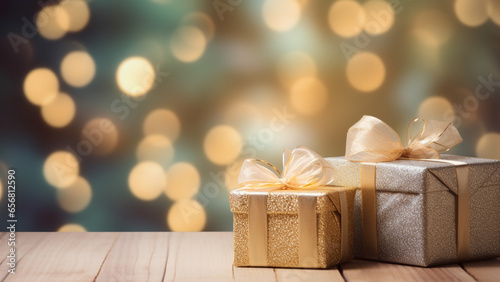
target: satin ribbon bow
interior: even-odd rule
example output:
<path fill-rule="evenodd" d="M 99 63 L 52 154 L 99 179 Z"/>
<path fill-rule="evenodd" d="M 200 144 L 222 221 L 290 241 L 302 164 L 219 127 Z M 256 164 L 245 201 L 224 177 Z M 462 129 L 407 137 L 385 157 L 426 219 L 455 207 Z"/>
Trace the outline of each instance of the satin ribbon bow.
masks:
<path fill-rule="evenodd" d="M 432 120 L 427 121 L 417 118 L 410 122 L 407 129 L 406 141 L 406 147 L 403 146 L 397 133 L 388 125 L 379 119 L 372 116 L 363 116 L 359 121 L 350 128 L 347 134 L 346 151 L 346 159 L 357 162 L 370 162 L 374 163 L 378 162 L 393 161 L 397 159 L 439 159 L 441 153 L 448 150 L 463 141 L 456 128 L 450 123 Z M 414 125 L 419 121 L 423 121 L 423 128 L 419 133 L 412 137 L 411 135 Z"/>
<path fill-rule="evenodd" d="M 246 159 L 242 165 L 238 181 L 240 185 L 247 187 L 256 189 L 261 188 L 275 187 L 277 189 L 313 189 L 318 187 L 327 185 L 334 180 L 335 172 L 334 168 L 322 157 L 308 148 L 303 146 L 299 146 L 292 151 L 286 149 L 283 154 L 283 171 L 282 175 L 273 165 L 265 161 L 256 159 Z"/>

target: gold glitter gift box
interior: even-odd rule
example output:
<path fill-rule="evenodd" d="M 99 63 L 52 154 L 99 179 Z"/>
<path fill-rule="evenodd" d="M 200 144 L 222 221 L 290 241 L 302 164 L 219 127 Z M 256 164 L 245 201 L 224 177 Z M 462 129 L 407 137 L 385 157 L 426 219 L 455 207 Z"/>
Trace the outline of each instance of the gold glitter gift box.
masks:
<path fill-rule="evenodd" d="M 261 193 L 244 189 L 232 191 L 230 195 L 231 209 L 233 213 L 234 245 L 234 266 L 243 266 L 293 267 L 314 268 L 327 268 L 353 258 L 353 209 L 355 189 L 335 187 L 335 189 L 321 190 L 277 190 Z M 341 222 L 339 190 L 343 190 L 349 207 L 343 212 L 347 213 L 348 223 L 344 225 L 346 237 L 344 241 L 345 249 L 341 251 Z M 249 213 L 253 212 L 252 207 L 258 199 L 252 199 L 263 195 L 266 206 L 262 222 L 255 223 L 250 220 Z M 298 211 L 301 204 L 311 198 L 316 204 L 316 209 L 305 211 L 314 214 L 315 222 L 305 222 L 301 220 L 302 214 Z M 251 231 L 264 233 L 265 239 L 263 243 L 252 245 Z M 252 247 L 261 249 L 262 260 L 251 258 Z M 306 236 L 310 238 L 309 242 L 303 242 Z M 307 247 L 311 250 L 302 250 Z"/>
<path fill-rule="evenodd" d="M 310 268 L 326 268 L 347 260 L 353 258 L 353 209 L 355 189 L 351 188 L 330 186 L 336 172 L 326 160 L 306 147 L 300 146 L 291 151 L 285 150 L 283 157 L 283 175 L 271 164 L 261 160 L 248 159 L 243 163 L 238 181 L 244 187 L 230 192 L 230 206 L 233 213 L 234 245 L 234 266 L 256 266 Z"/>
<path fill-rule="evenodd" d="M 366 116 L 348 130 L 346 146 L 346 157 L 326 158 L 338 173 L 331 184 L 361 188 L 356 191 L 354 220 L 355 224 L 355 257 L 412 265 L 427 266 L 490 258 L 500 256 L 500 161 L 452 155 L 439 155 L 462 141 L 457 129 L 449 123 L 434 121 L 423 122 L 423 129 L 416 135 L 411 138 L 411 127 L 420 119 L 415 119 L 410 123 L 407 135 L 408 143 L 403 147 L 397 134 L 386 124 L 374 117 Z"/>

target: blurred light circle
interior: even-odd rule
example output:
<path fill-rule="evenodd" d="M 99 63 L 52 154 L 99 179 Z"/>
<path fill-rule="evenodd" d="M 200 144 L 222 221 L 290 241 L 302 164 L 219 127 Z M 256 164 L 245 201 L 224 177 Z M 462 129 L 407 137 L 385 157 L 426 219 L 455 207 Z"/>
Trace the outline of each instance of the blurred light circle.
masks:
<path fill-rule="evenodd" d="M 182 200 L 172 205 L 168 212 L 167 217 L 167 223 L 171 231 L 180 232 L 191 232 L 202 231 L 206 223 L 206 213 L 204 209 L 197 201 L 193 200 Z"/>
<path fill-rule="evenodd" d="M 299 4 L 294 0 L 266 0 L 264 3 L 262 12 L 264 21 L 268 27 L 275 31 L 282 32 L 289 30 L 296 25 L 300 18 L 300 13 L 301 13 Z"/>
<path fill-rule="evenodd" d="M 445 121 L 449 122 L 449 120 L 446 120 L 447 115 L 455 113 L 452 104 L 445 98 L 438 96 L 433 96 L 435 97 L 430 97 L 424 100 L 419 107 L 418 112 L 418 117 L 427 120 L 434 120 Z"/>
<path fill-rule="evenodd" d="M 47 182 L 51 185 L 57 188 L 66 188 L 72 184 L 76 181 L 79 175 L 79 165 L 78 161 L 74 155 L 66 151 L 56 151 L 48 156 L 44 163 L 43 170 L 44 176 Z"/>
<path fill-rule="evenodd" d="M 167 182 L 164 171 L 161 165 L 157 163 L 153 162 L 141 162 L 134 167 L 130 173 L 128 180 L 129 187 L 133 195 L 139 199 L 147 201 L 153 200 L 160 196 L 164 190 Z"/>
<path fill-rule="evenodd" d="M 358 2 L 349 0 L 341 0 L 333 3 L 329 11 L 328 19 L 330 27 L 337 35 L 344 37 L 352 37 L 358 34 L 362 31 L 365 24 L 366 20 L 365 12 L 363 8 Z"/>
<path fill-rule="evenodd" d="M 150 62 L 144 58 L 140 57 L 132 57 L 123 61 L 118 67 L 116 77 L 119 88 L 126 94 L 132 96 L 139 96 L 144 94 L 148 92 L 153 86 L 155 79 L 155 72 L 154 68 Z"/>
<path fill-rule="evenodd" d="M 178 117 L 173 111 L 165 109 L 156 109 L 148 114 L 143 123 L 143 129 L 144 135 L 161 134 L 165 136 L 173 142 L 177 139 L 179 134 L 181 125 Z"/>
<path fill-rule="evenodd" d="M 476 155 L 480 158 L 496 159 L 500 160 L 500 134 L 498 133 L 485 133 L 479 140 L 476 147 Z"/>
<path fill-rule="evenodd" d="M 392 26 L 394 22 L 394 11 L 392 7 L 388 2 L 379 0 L 371 0 L 364 3 L 363 6 L 365 13 L 366 18 L 364 28 L 366 32 L 370 34 L 377 35 L 382 34 L 388 31 Z"/>
<path fill-rule="evenodd" d="M 465 25 L 472 27 L 476 27 L 482 25 L 488 18 L 487 5 L 486 0 L 456 0 L 454 6 L 456 15 L 460 22 L 461 22 Z"/>
<path fill-rule="evenodd" d="M 205 37 L 203 33 L 198 28 L 191 26 L 185 26 L 178 29 L 173 36 L 170 42 L 170 48 L 174 56 L 179 60 L 183 62 L 193 62 L 199 59 L 203 54 L 205 50 L 207 42 Z"/>
<path fill-rule="evenodd" d="M 51 6 L 46 6 L 37 14 L 35 22 L 37 27 L 40 34 L 47 39 L 51 40 L 55 40 L 60 38 L 64 36 L 69 29 L 70 25 L 70 20 L 66 10 L 62 8 L 58 5 L 49 5 Z"/>
<path fill-rule="evenodd" d="M 86 229 L 82 226 L 78 224 L 66 224 L 62 226 L 58 229 L 58 232 L 86 232 Z"/>
<path fill-rule="evenodd" d="M 500 26 L 500 1 L 496 0 L 488 0 L 487 3 L 487 11 L 489 16 L 494 23 Z"/>
<path fill-rule="evenodd" d="M 238 182 L 239 175 L 244 159 L 240 159 L 231 163 L 226 167 L 225 176 L 224 182 L 227 189 L 230 191 L 241 187 Z"/>
<path fill-rule="evenodd" d="M 66 55 L 63 59 L 61 65 L 61 73 L 64 80 L 70 85 L 76 87 L 82 87 L 90 83 L 93 78 L 95 74 L 95 65 L 94 61 L 90 55 L 86 52 L 80 51 L 75 51 Z"/>
<path fill-rule="evenodd" d="M 82 131 L 82 140 L 87 140 L 90 144 L 92 152 L 98 155 L 106 155 L 114 150 L 118 142 L 119 137 L 119 133 L 116 126 L 110 119 L 106 118 L 99 117 L 92 119 L 85 124 Z"/>
<path fill-rule="evenodd" d="M 377 89 L 381 86 L 384 81 L 385 77 L 385 67 L 383 61 L 376 55 L 372 53 L 366 52 L 361 52 L 352 56 L 348 62 L 347 67 L 347 77 L 350 84 L 356 89 L 363 92 L 368 92 L 373 91 Z"/>
<path fill-rule="evenodd" d="M 448 16 L 436 10 L 428 10 L 420 12 L 415 18 L 414 23 L 414 34 L 419 41 L 427 45 L 432 46 L 439 46 L 448 41 L 451 35 L 452 31 L 452 27 Z"/>
<path fill-rule="evenodd" d="M 301 79 L 294 83 L 291 89 L 290 97 L 292 105 L 299 113 L 306 115 L 312 115 L 317 114 L 323 111 L 327 104 L 328 99 L 328 95 L 327 90 L 323 83 L 315 77 L 307 77 Z"/>
<path fill-rule="evenodd" d="M 315 76 L 317 71 L 315 62 L 309 55 L 303 52 L 297 52 L 291 52 L 284 55 L 279 59 L 277 66 L 277 70 L 278 76 L 280 80 L 284 86 L 289 87 L 295 82 L 301 78 L 311 76 Z"/>
<path fill-rule="evenodd" d="M 174 149 L 170 140 L 166 137 L 162 135 L 157 134 L 146 136 L 139 144 L 136 151 L 137 157 L 139 161 L 151 161 L 156 162 L 160 164 L 165 168 L 169 165 L 172 160 L 174 156 Z"/>
<path fill-rule="evenodd" d="M 74 118 L 76 109 L 75 104 L 72 98 L 68 95 L 64 93 L 60 93 L 53 101 L 48 104 L 42 106 L 41 109 L 42 117 L 46 123 L 53 127 L 60 128 L 65 126 L 69 124 Z"/>
<path fill-rule="evenodd" d="M 189 14 L 183 18 L 182 23 L 187 26 L 193 26 L 199 28 L 203 33 L 205 38 L 209 41 L 212 39 L 215 32 L 215 26 L 211 18 L 205 14 L 200 12 L 195 12 Z"/>
<path fill-rule="evenodd" d="M 26 98 L 33 104 L 39 106 L 49 104 L 53 100 L 54 100 L 59 92 L 59 83 L 57 78 L 55 74 L 50 70 L 46 68 L 38 68 L 29 72 L 24 81 L 23 87 Z"/>
<path fill-rule="evenodd" d="M 68 212 L 75 213 L 79 212 L 85 209 L 89 204 L 91 200 L 92 196 L 92 190 L 90 184 L 83 177 L 78 177 L 78 179 L 65 189 L 59 189 L 57 192 L 57 198 L 58 202 L 62 209 Z"/>
<path fill-rule="evenodd" d="M 238 157 L 241 152 L 242 148 L 242 139 L 240 135 L 237 130 L 232 127 L 225 125 L 221 125 L 213 128 L 209 131 L 205 137 L 204 142 L 204 149 L 205 153 L 209 160 L 216 164 L 220 165 L 224 165 L 229 163 L 233 161 Z"/>
<path fill-rule="evenodd" d="M 200 176 L 197 169 L 192 164 L 183 162 L 172 165 L 172 167 L 168 169 L 167 174 L 168 183 L 167 183 L 165 192 L 167 197 L 175 201 L 184 200 L 192 198 L 198 192 L 200 185 Z"/>
<path fill-rule="evenodd" d="M 87 24 L 89 20 L 90 16 L 90 11 L 86 1 L 80 0 L 62 0 L 59 6 L 65 11 L 68 17 L 69 21 L 67 25 L 67 31 L 76 32 L 82 30 Z M 61 19 L 58 19 L 58 23 L 62 26 L 65 26 L 65 21 L 61 22 Z"/>

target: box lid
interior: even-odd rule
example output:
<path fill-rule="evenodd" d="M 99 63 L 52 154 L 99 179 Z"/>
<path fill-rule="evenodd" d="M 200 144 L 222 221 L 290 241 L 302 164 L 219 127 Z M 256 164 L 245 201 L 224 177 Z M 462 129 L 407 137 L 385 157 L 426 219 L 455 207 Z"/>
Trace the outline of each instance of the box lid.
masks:
<path fill-rule="evenodd" d="M 381 162 L 376 164 L 376 187 L 377 191 L 381 191 L 411 193 L 424 193 L 449 190 L 456 194 L 457 190 L 456 170 L 454 165 L 447 163 L 443 163 L 431 161 L 409 160 L 397 160 L 390 162 Z M 467 163 L 469 167 L 469 182 L 471 195 L 476 192 L 482 187 L 497 185 L 500 190 L 500 160 L 495 160 L 460 156 L 443 154 L 442 159 L 458 161 Z M 333 165 L 337 173 L 335 178 L 332 184 L 354 187 L 360 187 L 360 163 L 348 161 L 343 157 L 326 158 L 326 160 Z M 441 185 L 429 185 L 434 183 L 438 183 Z"/>
<path fill-rule="evenodd" d="M 259 193 L 267 193 L 267 214 L 298 214 L 298 197 L 317 197 L 317 213 L 336 211 L 340 208 L 340 202 L 338 194 L 338 190 L 341 189 L 348 193 L 348 197 L 354 197 L 355 188 L 339 187 L 330 187 L 332 188 L 323 187 L 323 188 L 311 190 L 302 190 L 298 189 L 294 190 L 275 190 L 268 192 L 261 192 L 257 189 L 253 190 L 247 189 L 239 189 L 231 191 L 230 196 L 230 201 L 231 211 L 234 213 L 248 213 L 249 209 L 249 198 L 252 194 Z"/>

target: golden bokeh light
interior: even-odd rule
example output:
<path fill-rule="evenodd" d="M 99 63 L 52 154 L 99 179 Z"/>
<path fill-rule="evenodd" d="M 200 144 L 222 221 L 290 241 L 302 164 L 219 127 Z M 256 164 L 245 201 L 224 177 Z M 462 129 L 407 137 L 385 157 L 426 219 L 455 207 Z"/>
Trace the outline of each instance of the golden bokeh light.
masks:
<path fill-rule="evenodd" d="M 90 185 L 87 180 L 79 176 L 78 179 L 65 189 L 59 189 L 57 192 L 57 199 L 59 204 L 62 209 L 68 212 L 72 213 L 76 213 L 81 211 L 85 209 L 89 204 L 91 200 L 92 196 L 92 189 Z"/>
<path fill-rule="evenodd" d="M 59 83 L 57 77 L 50 69 L 44 68 L 38 68 L 29 72 L 24 81 L 23 87 L 26 98 L 33 104 L 39 106 L 49 104 L 58 95 L 59 89 Z"/>
<path fill-rule="evenodd" d="M 455 0 L 454 9 L 455 9 L 455 13 L 460 22 L 467 26 L 476 27 L 481 25 L 488 19 L 488 15 L 487 6 L 486 0 Z"/>
<path fill-rule="evenodd" d="M 70 85 L 74 87 L 81 87 L 85 86 L 93 80 L 95 73 L 95 65 L 94 61 L 90 55 L 86 52 L 82 51 L 75 51 L 66 55 L 63 59 L 61 65 L 61 73 L 64 80 Z"/>
<path fill-rule="evenodd" d="M 241 187 L 238 182 L 239 175 L 244 159 L 240 159 L 233 162 L 226 167 L 225 176 L 224 182 L 227 189 L 227 190 L 231 191 L 238 188 L 242 188 Z"/>
<path fill-rule="evenodd" d="M 281 82 L 285 87 L 289 87 L 295 82 L 301 78 L 311 76 L 315 76 L 317 72 L 316 64 L 312 58 L 308 54 L 298 51 L 294 51 L 296 52 L 291 52 L 284 55 L 279 59 L 277 66 L 277 73 L 279 78 Z"/>
<path fill-rule="evenodd" d="M 194 200 L 184 200 L 175 203 L 169 210 L 167 214 L 167 224 L 171 231 L 180 232 L 193 232 L 202 231 L 205 226 L 206 222 L 206 213 L 204 209 L 201 204 Z"/>
<path fill-rule="evenodd" d="M 449 17 L 441 12 L 434 10 L 426 10 L 421 12 L 415 17 L 414 22 L 414 28 L 413 32 L 416 38 L 421 42 L 426 45 L 435 47 L 441 45 L 449 40 L 451 36 L 452 30 L 452 26 Z"/>
<path fill-rule="evenodd" d="M 89 121 L 84 125 L 81 138 L 90 142 L 92 147 L 92 153 L 100 156 L 106 155 L 110 153 L 116 148 L 119 138 L 119 133 L 117 128 L 113 121 L 107 118 L 99 117 L 98 118 L 94 118 Z"/>
<path fill-rule="evenodd" d="M 86 229 L 82 226 L 78 224 L 66 224 L 62 226 L 58 229 L 58 232 L 86 232 Z"/>
<path fill-rule="evenodd" d="M 184 200 L 192 198 L 198 191 L 200 186 L 200 176 L 198 171 L 195 166 L 189 163 L 181 162 L 182 163 L 177 163 L 170 167 L 166 173 L 168 181 L 166 187 L 165 192 L 167 197 L 175 201 Z"/>
<path fill-rule="evenodd" d="M 57 188 L 66 188 L 72 184 L 78 179 L 79 173 L 79 165 L 78 161 L 75 156 L 67 151 L 56 151 L 48 156 L 44 163 L 43 170 L 44 176 L 47 182 L 51 185 Z"/>
<path fill-rule="evenodd" d="M 476 153 L 477 157 L 481 158 L 496 159 L 500 160 L 500 134 L 491 132 L 483 135 L 479 140 L 476 146 Z"/>
<path fill-rule="evenodd" d="M 445 121 L 449 122 L 451 120 L 446 120 L 451 112 L 452 115 L 454 112 L 453 107 L 449 100 L 443 97 L 437 96 L 433 96 L 435 97 L 430 97 L 424 100 L 421 104 L 418 109 L 418 117 L 427 120 L 434 120 Z"/>
<path fill-rule="evenodd" d="M 238 127 L 244 128 L 250 130 L 255 129 L 260 130 L 263 119 L 262 114 L 259 108 L 255 105 L 245 101 L 239 100 L 232 102 L 226 106 L 224 108 L 223 118 L 226 123 L 233 126 Z"/>
<path fill-rule="evenodd" d="M 180 121 L 176 114 L 172 111 L 167 109 L 156 109 L 147 115 L 143 123 L 143 129 L 144 135 L 161 134 L 165 136 L 173 142 L 178 138 L 181 126 Z"/>
<path fill-rule="evenodd" d="M 128 184 L 131 191 L 133 195 L 139 199 L 147 201 L 153 200 L 157 198 L 161 195 L 165 188 L 167 181 L 163 167 L 159 164 L 154 162 L 141 162 L 135 166 L 130 173 L 128 180 Z"/>
<path fill-rule="evenodd" d="M 65 126 L 69 124 L 74 118 L 76 109 L 75 104 L 72 98 L 68 95 L 64 93 L 60 93 L 51 103 L 41 106 L 41 113 L 44 120 L 47 124 L 53 127 L 60 128 Z"/>
<path fill-rule="evenodd" d="M 241 152 L 242 148 L 242 139 L 240 135 L 237 130 L 232 127 L 225 125 L 221 125 L 213 128 L 209 131 L 205 137 L 204 142 L 204 149 L 205 153 L 209 160 L 216 164 L 220 165 L 224 165 L 229 163 L 233 161 L 238 157 Z"/>
<path fill-rule="evenodd" d="M 170 140 L 163 135 L 155 134 L 153 135 L 149 135 L 142 139 L 137 148 L 136 154 L 139 161 L 151 161 L 156 162 L 160 164 L 165 168 L 169 165 L 172 160 L 174 156 L 174 149 Z"/>
<path fill-rule="evenodd" d="M 382 34 L 388 31 L 392 26 L 394 22 L 395 13 L 390 3 L 386 1 L 376 0 L 371 0 L 364 3 L 363 6 L 365 13 L 366 18 L 364 28 L 366 32 L 373 35 L 377 35 Z"/>
<path fill-rule="evenodd" d="M 117 70 L 116 77 L 117 83 L 120 89 L 126 94 L 132 96 L 139 96 L 144 94 L 148 92 L 153 86 L 155 79 L 155 70 L 151 63 L 144 58 L 140 57 L 132 57 L 123 61 L 119 66 Z"/>
<path fill-rule="evenodd" d="M 190 26 L 183 26 L 176 31 L 172 38 L 170 42 L 170 48 L 174 56 L 179 60 L 183 62 L 193 62 L 199 59 L 203 54 L 205 50 L 207 42 L 205 36 L 201 30 L 196 27 Z"/>
<path fill-rule="evenodd" d="M 264 3 L 262 13 L 264 21 L 269 28 L 275 31 L 282 32 L 287 31 L 293 28 L 298 22 L 300 18 L 301 10 L 299 5 L 296 0 L 266 0 Z"/>
<path fill-rule="evenodd" d="M 366 19 L 365 12 L 362 6 L 358 2 L 350 0 L 341 0 L 333 3 L 329 10 L 328 19 L 330 27 L 337 35 L 344 37 L 352 37 L 360 33 L 363 29 L 365 25 Z"/>
<path fill-rule="evenodd" d="M 76 32 L 82 30 L 87 24 L 89 20 L 90 16 L 90 11 L 86 1 L 82 0 L 62 0 L 59 5 L 66 13 L 68 17 L 69 23 L 67 24 L 67 31 Z M 65 23 L 66 22 L 61 22 L 61 19 L 57 19 L 60 26 L 65 26 Z"/>
<path fill-rule="evenodd" d="M 69 29 L 70 25 L 70 19 L 65 9 L 62 8 L 58 5 L 50 5 L 46 6 L 37 14 L 35 22 L 38 30 L 41 35 L 45 38 L 50 40 L 54 40 L 62 38 L 66 33 Z"/>
<path fill-rule="evenodd" d="M 199 12 L 193 12 L 195 13 L 191 13 L 184 17 L 182 21 L 183 25 L 189 26 L 193 26 L 199 28 L 203 33 L 207 41 L 209 41 L 212 39 L 215 32 L 215 27 L 214 23 L 211 18 L 207 15 L 203 13 Z"/>
<path fill-rule="evenodd" d="M 385 67 L 383 61 L 376 55 L 372 53 L 366 52 L 361 52 L 352 56 L 348 62 L 347 67 L 347 77 L 350 84 L 356 89 L 363 92 L 368 92 L 373 91 L 377 89 L 381 86 L 384 81 L 385 77 Z"/>
<path fill-rule="evenodd" d="M 500 1 L 496 0 L 488 0 L 487 3 L 487 12 L 491 20 L 496 24 L 500 26 Z"/>
<path fill-rule="evenodd" d="M 290 100 L 293 107 L 300 113 L 306 115 L 313 115 L 321 113 L 325 108 L 327 104 L 328 99 L 328 95 L 327 90 L 323 83 L 315 77 L 308 77 L 298 80 L 292 87 L 290 93 Z"/>

